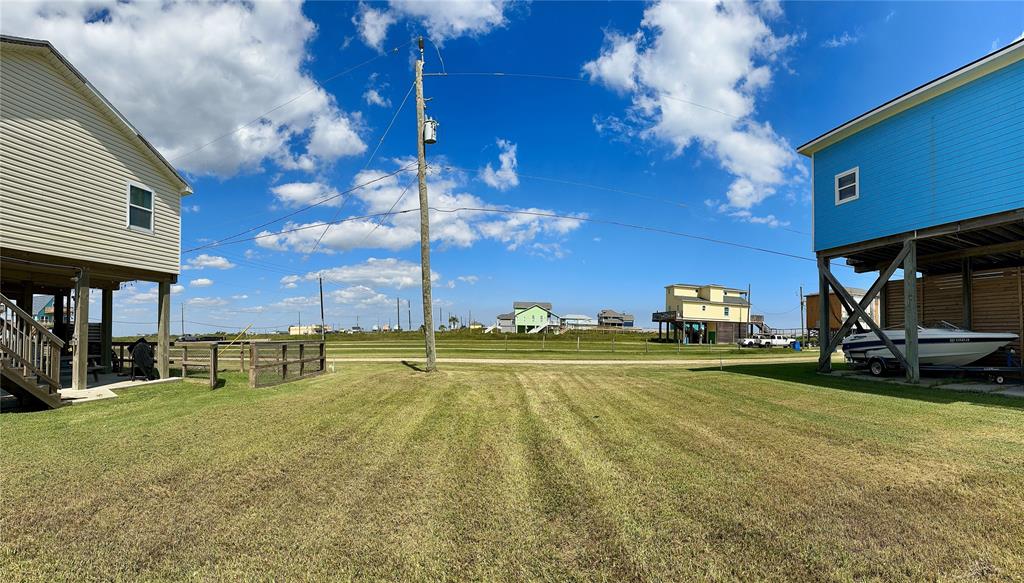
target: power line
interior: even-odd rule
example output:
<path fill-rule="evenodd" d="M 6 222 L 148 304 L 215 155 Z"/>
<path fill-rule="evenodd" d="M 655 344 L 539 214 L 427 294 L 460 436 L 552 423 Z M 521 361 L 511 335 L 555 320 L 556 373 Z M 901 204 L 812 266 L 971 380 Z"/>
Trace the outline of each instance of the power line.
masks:
<path fill-rule="evenodd" d="M 404 198 L 408 191 L 412 185 L 411 181 L 402 191 L 399 197 L 395 201 L 384 215 L 376 223 L 373 228 L 360 242 L 360 246 L 367 241 L 372 234 L 376 231 L 391 214 L 395 208 Z"/>
<path fill-rule="evenodd" d="M 789 253 L 761 247 L 656 227 L 610 220 L 535 211 L 479 207 L 465 207 L 445 208 L 429 207 L 432 211 L 444 213 L 473 212 L 515 215 L 524 215 L 608 225 L 687 238 L 786 257 L 803 261 L 815 262 L 814 258 Z M 233 244 L 275 236 L 320 227 L 325 223 L 313 224 L 242 239 L 227 241 L 221 245 Z M 397 211 L 356 216 L 325 224 L 335 225 L 358 220 L 411 213 L 419 211 L 419 207 Z"/>
<path fill-rule="evenodd" d="M 333 75 L 314 85 L 312 88 L 285 101 L 264 112 L 257 117 L 236 128 L 213 139 L 192 150 L 170 160 L 173 163 L 188 157 L 197 152 L 254 124 L 274 112 L 321 88 L 325 84 L 386 56 L 397 54 L 401 48 L 412 43 L 411 39 L 405 43 L 396 46 L 389 51 L 384 52 Z"/>
<path fill-rule="evenodd" d="M 237 237 L 273 224 L 347 194 L 405 171 L 410 170 L 417 165 L 413 163 L 391 172 L 359 184 L 349 189 L 327 197 L 277 218 L 227 237 L 208 243 L 182 251 L 183 254 L 217 246 Z"/>
<path fill-rule="evenodd" d="M 394 114 L 374 149 L 364 164 L 362 170 L 363 172 L 367 169 L 374 158 L 404 107 L 416 84 L 412 84 Z M 329 228 L 326 228 L 317 239 L 312 249 L 307 255 L 315 252 Z M 338 209 L 332 217 L 332 221 L 337 219 L 347 199 L 343 200 Z"/>
<path fill-rule="evenodd" d="M 430 73 L 425 76 L 440 77 L 471 76 L 492 77 L 527 78 L 531 78 L 589 83 L 587 79 L 562 75 L 544 74 L 520 73 L 494 72 L 444 72 L 440 73 Z M 737 120 L 742 119 L 742 117 L 693 101 L 681 98 L 662 92 L 658 96 L 717 113 Z"/>

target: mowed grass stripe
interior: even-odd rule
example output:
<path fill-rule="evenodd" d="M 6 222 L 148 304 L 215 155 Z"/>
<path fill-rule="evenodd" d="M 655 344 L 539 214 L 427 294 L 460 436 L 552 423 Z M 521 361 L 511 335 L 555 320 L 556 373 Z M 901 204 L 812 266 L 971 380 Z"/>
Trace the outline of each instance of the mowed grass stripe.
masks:
<path fill-rule="evenodd" d="M 447 365 L 430 376 L 396 364 L 349 364 L 333 374 L 261 390 L 246 389 L 239 374 L 215 392 L 193 383 L 130 389 L 118 399 L 43 413 L 0 416 L 5 511 L 0 518 L 0 576 L 5 580 L 213 579 L 616 580 L 727 579 L 891 579 L 1016 578 L 1024 571 L 1024 408 L 1009 399 L 895 387 L 813 375 L 813 364 L 741 366 L 724 372 L 658 368 Z"/>

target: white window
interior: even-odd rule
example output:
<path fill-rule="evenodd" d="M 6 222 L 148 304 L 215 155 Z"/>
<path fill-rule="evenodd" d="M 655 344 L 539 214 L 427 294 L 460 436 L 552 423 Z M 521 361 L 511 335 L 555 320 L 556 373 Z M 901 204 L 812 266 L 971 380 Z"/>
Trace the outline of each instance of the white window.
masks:
<path fill-rule="evenodd" d="M 152 189 L 138 183 L 129 183 L 127 197 L 127 225 L 129 229 L 152 233 L 154 229 L 154 197 Z"/>
<path fill-rule="evenodd" d="M 724 307 L 724 314 L 725 316 L 729 316 L 730 314 L 730 309 L 727 305 L 727 307 Z"/>
<path fill-rule="evenodd" d="M 838 174 L 835 177 L 835 201 L 836 205 L 841 204 L 855 200 L 859 197 L 859 167 L 854 168 Z"/>

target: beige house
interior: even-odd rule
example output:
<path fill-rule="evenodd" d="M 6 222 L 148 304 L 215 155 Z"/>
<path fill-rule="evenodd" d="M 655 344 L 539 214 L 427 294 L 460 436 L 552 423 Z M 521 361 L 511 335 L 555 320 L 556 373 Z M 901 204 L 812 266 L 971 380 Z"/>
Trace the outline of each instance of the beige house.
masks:
<path fill-rule="evenodd" d="M 4 36 L 0 40 L 0 207 L 0 250 L 3 266 L 0 276 L 0 291 L 3 295 L 3 372 L 6 383 L 13 383 L 49 403 L 60 386 L 60 352 L 71 351 L 72 388 L 85 388 L 88 373 L 111 364 L 112 293 L 124 282 L 138 280 L 158 283 L 158 296 L 154 310 L 158 323 L 157 370 L 167 377 L 170 315 L 170 285 L 178 280 L 180 251 L 180 199 L 192 190 L 172 166 L 49 42 Z M 36 293 L 55 297 L 53 333 L 35 328 L 22 320 Z M 89 347 L 88 327 L 91 289 L 101 290 L 102 345 Z M 72 297 L 74 329 L 69 328 Z"/>
<path fill-rule="evenodd" d="M 672 337 L 686 343 L 730 343 L 749 335 L 750 310 L 747 290 L 714 284 L 680 284 L 665 286 L 665 311 L 652 314 L 652 320 L 659 323 L 659 338 L 663 323 L 666 327 L 666 333 L 672 331 Z"/>

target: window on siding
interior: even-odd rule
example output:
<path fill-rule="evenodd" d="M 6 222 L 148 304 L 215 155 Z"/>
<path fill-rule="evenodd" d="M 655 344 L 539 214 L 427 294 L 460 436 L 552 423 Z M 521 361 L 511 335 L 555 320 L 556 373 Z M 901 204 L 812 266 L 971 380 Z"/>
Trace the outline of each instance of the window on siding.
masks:
<path fill-rule="evenodd" d="M 841 173 L 835 176 L 835 200 L 837 205 L 857 199 L 859 195 L 859 168 L 855 168 Z"/>
<path fill-rule="evenodd" d="M 725 316 L 729 316 L 730 314 L 730 308 L 728 307 L 724 307 L 724 314 Z"/>
<path fill-rule="evenodd" d="M 153 192 L 147 188 L 136 184 L 130 184 L 128 196 L 128 214 L 127 219 L 129 228 L 149 232 L 153 232 Z"/>

